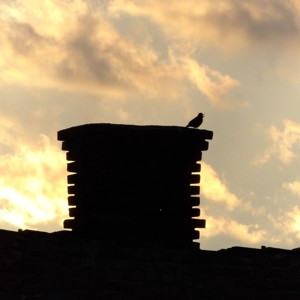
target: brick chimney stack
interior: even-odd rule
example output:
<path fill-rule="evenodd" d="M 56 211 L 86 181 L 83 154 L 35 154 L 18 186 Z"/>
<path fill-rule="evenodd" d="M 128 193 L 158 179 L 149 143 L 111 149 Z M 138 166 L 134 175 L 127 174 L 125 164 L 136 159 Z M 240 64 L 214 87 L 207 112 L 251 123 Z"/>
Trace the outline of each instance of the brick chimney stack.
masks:
<path fill-rule="evenodd" d="M 67 170 L 72 173 L 68 177 L 68 190 L 69 216 L 75 218 L 64 221 L 64 227 L 70 229 L 75 233 L 102 237 L 133 244 L 144 245 L 157 245 L 173 248 L 183 248 L 200 247 L 192 241 L 199 238 L 199 232 L 194 228 L 205 228 L 205 220 L 193 218 L 200 215 L 199 185 L 194 185 L 200 182 L 200 163 L 202 152 L 208 149 L 207 139 L 212 139 L 213 135 L 212 131 L 194 129 L 172 126 L 146 126 L 107 124 L 87 124 L 58 131 L 58 140 L 63 141 L 61 148 L 67 152 Z"/>

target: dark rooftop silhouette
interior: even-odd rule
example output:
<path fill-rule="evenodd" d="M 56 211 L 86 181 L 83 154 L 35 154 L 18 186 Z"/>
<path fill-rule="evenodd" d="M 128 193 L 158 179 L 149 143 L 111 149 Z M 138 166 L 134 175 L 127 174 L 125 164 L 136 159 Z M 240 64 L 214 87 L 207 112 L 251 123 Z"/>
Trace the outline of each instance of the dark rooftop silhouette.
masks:
<path fill-rule="evenodd" d="M 69 204 L 76 207 L 69 209 L 74 219 L 65 221 L 65 227 L 73 229 L 50 233 L 29 230 L 9 231 L 0 229 L 0 300 L 53 300 L 120 299 L 124 300 L 147 299 L 218 300 L 222 299 L 239 300 L 296 300 L 300 299 L 300 249 L 289 250 L 266 247 L 259 249 L 236 247 L 214 251 L 200 250 L 193 246 L 194 228 L 204 223 L 191 221 L 192 216 L 199 213 L 193 206 L 199 203 L 199 190 L 195 191 L 190 186 L 190 182 L 199 182 L 199 175 L 190 172 L 200 172 L 201 151 L 208 149 L 207 139 L 213 138 L 210 131 L 168 126 L 142 126 L 99 124 L 88 124 L 59 131 L 58 138 L 63 141 L 63 149 L 67 150 L 68 170 L 76 173 L 69 176 Z"/>

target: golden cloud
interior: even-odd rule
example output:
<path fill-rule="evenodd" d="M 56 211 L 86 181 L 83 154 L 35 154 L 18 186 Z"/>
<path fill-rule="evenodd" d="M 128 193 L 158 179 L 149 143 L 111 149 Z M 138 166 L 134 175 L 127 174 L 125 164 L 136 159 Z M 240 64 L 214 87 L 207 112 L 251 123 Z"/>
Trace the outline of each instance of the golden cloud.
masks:
<path fill-rule="evenodd" d="M 226 0 L 208 1 L 210 0 L 195 0 L 179 1 L 170 3 L 166 1 L 139 0 L 134 1 L 122 0 L 117 0 L 112 2 L 110 9 L 112 14 L 119 15 L 123 13 L 135 16 L 140 16 L 147 17 L 152 21 L 158 23 L 165 32 L 169 39 L 179 39 L 192 40 L 196 43 L 200 43 L 208 45 L 212 45 L 218 48 L 235 51 L 242 48 L 254 46 L 266 46 L 278 45 L 283 46 L 289 42 L 298 40 L 300 25 L 299 18 L 300 6 L 296 1 L 258 0 L 252 1 Z"/>
<path fill-rule="evenodd" d="M 219 176 L 212 166 L 204 162 L 201 162 L 201 179 L 200 183 L 201 191 L 201 196 L 204 200 L 201 205 L 201 218 L 206 219 L 206 228 L 201 231 L 201 236 L 205 239 L 209 239 L 216 236 L 222 236 L 230 238 L 246 244 L 256 244 L 261 242 L 267 237 L 267 231 L 263 229 L 256 223 L 241 223 L 236 220 L 237 215 L 251 214 L 252 217 L 262 214 L 263 208 L 254 208 L 250 202 L 239 199 L 235 194 L 231 192 L 225 179 Z M 221 205 L 212 205 L 218 203 Z"/>
<path fill-rule="evenodd" d="M 266 231 L 258 228 L 260 227 L 256 224 L 242 224 L 238 222 L 227 217 L 215 217 L 207 215 L 203 213 L 204 216 L 207 221 L 207 227 L 201 231 L 201 235 L 206 238 L 210 238 L 219 235 L 224 235 L 237 240 L 243 243 L 250 244 L 256 244 L 261 242 L 265 239 L 266 235 Z"/>
<path fill-rule="evenodd" d="M 300 239 L 300 210 L 299 206 L 295 205 L 291 211 L 286 212 L 285 217 L 286 217 L 285 226 L 286 231 L 289 233 L 295 234 L 296 237 L 299 241 Z"/>
<path fill-rule="evenodd" d="M 282 163 L 287 164 L 291 163 L 297 156 L 294 150 L 293 150 L 295 146 L 300 145 L 300 124 L 290 120 L 284 120 L 283 122 L 284 128 L 281 130 L 273 125 L 268 131 L 268 133 L 271 139 L 272 143 L 266 150 L 263 155 L 256 160 L 254 164 L 263 164 L 269 161 L 273 157 L 278 158 Z"/>
<path fill-rule="evenodd" d="M 288 190 L 294 194 L 298 196 L 300 196 L 300 181 L 292 181 L 294 182 L 284 183 L 283 186 L 286 190 Z"/>
<path fill-rule="evenodd" d="M 57 86 L 70 89 L 74 88 L 97 93 L 106 94 L 112 96 L 123 96 L 134 90 L 141 91 L 154 95 L 160 92 L 169 85 L 172 80 L 176 79 L 178 71 L 175 67 L 159 60 L 156 53 L 149 45 L 136 43 L 124 37 L 116 30 L 105 16 L 99 10 L 93 10 L 85 1 L 75 0 L 70 3 L 63 1 L 40 1 L 31 0 L 27 1 L 16 1 L 16 5 L 8 6 L 0 6 L 1 12 L 0 24 L 2 29 L 0 36 L 0 40 L 3 47 L 0 62 L 2 68 L 1 81 L 8 83 L 18 83 L 24 85 L 52 87 Z"/>
<path fill-rule="evenodd" d="M 287 247 L 298 247 L 299 242 L 300 238 L 300 209 L 298 205 L 295 205 L 286 211 L 280 216 L 276 218 L 272 215 L 268 214 L 268 218 L 271 222 L 273 227 L 273 231 L 277 230 L 278 234 L 276 235 L 270 236 L 270 241 L 274 243 L 285 243 Z"/>
<path fill-rule="evenodd" d="M 228 107 L 232 105 L 234 101 L 224 101 L 229 92 L 239 86 L 238 81 L 234 79 L 227 75 L 224 75 L 217 71 L 211 69 L 207 66 L 203 65 L 203 66 L 199 65 L 196 61 L 190 58 L 182 58 L 183 61 L 186 67 L 188 75 L 192 83 L 194 83 L 197 88 L 211 100 L 212 104 L 218 107 Z"/>
<path fill-rule="evenodd" d="M 134 3 L 113 1 L 107 4 L 108 8 L 103 5 L 91 5 L 92 2 L 82 0 L 64 1 L 41 1 L 33 0 L 23 1 L 17 0 L 12 4 L 0 4 L 0 25 L 2 29 L 0 35 L 2 50 L 0 61 L 1 72 L 0 79 L 0 84 L 17 84 L 26 86 L 67 89 L 99 94 L 109 98 L 123 98 L 129 96 L 142 95 L 151 98 L 159 97 L 177 98 L 181 96 L 186 87 L 187 82 L 191 82 L 215 105 L 225 106 L 228 101 L 225 96 L 238 86 L 238 82 L 229 76 L 198 63 L 188 55 L 186 51 L 180 55 L 175 55 L 172 49 L 183 43 L 169 40 L 166 36 L 163 42 L 167 45 L 169 50 L 164 58 L 156 49 L 160 47 L 147 39 L 137 39 L 132 31 L 127 32 L 125 36 L 115 24 L 116 14 L 111 13 L 116 5 L 124 4 L 123 9 L 127 9 L 134 14 Z M 143 35 L 155 34 L 150 30 Z M 156 31 L 164 30 L 157 26 Z"/>
<path fill-rule="evenodd" d="M 61 229 L 63 220 L 68 216 L 66 180 L 65 160 L 64 153 L 58 149 L 57 145 L 52 144 L 46 135 L 37 136 L 35 142 L 29 141 L 25 138 L 24 132 L 16 125 L 17 131 L 13 136 L 10 130 L 11 124 L 10 120 L 6 121 L 2 118 L 1 123 L 0 131 L 3 138 L 0 145 L 2 149 L 6 147 L 7 149 L 6 153 L 0 156 L 0 218 L 2 223 L 12 229 L 25 228 L 35 229 L 48 227 L 47 230 L 56 230 Z"/>
<path fill-rule="evenodd" d="M 230 192 L 228 188 L 224 182 L 224 180 L 221 180 L 216 172 L 208 163 L 202 162 L 201 164 L 202 168 L 201 175 L 201 180 L 200 184 L 201 188 L 201 195 L 210 200 L 216 202 L 224 203 L 229 210 L 233 210 L 234 209 L 241 204 L 241 200 L 237 196 Z"/>

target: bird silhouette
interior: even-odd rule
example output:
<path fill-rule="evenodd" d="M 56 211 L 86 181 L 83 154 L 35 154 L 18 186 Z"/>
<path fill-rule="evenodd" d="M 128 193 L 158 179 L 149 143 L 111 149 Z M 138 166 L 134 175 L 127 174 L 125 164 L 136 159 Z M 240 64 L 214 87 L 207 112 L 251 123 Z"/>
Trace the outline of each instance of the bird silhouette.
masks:
<path fill-rule="evenodd" d="M 186 127 L 191 127 L 195 128 L 199 127 L 202 123 L 203 122 L 204 114 L 202 113 L 200 113 L 196 116 L 198 117 L 196 117 L 190 121 Z"/>

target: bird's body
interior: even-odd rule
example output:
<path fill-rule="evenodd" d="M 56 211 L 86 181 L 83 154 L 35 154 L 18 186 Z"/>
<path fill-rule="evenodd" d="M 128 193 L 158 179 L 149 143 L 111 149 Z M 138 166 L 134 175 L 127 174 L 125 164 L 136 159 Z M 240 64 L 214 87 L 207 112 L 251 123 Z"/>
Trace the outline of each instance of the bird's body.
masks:
<path fill-rule="evenodd" d="M 202 113 L 200 113 L 196 116 L 198 117 L 196 117 L 190 121 L 186 127 L 191 127 L 195 128 L 199 127 L 202 123 L 203 122 L 204 114 Z"/>

